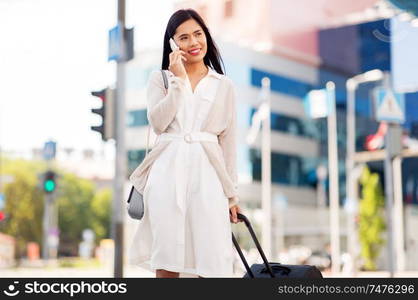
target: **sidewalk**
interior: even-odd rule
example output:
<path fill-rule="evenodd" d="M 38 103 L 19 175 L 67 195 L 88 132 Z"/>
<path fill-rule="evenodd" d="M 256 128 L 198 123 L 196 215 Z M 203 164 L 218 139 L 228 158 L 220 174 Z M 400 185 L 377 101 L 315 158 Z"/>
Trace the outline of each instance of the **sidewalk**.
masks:
<path fill-rule="evenodd" d="M 91 268 L 68 268 L 58 267 L 38 268 L 23 267 L 19 268 L 0 269 L 0 278 L 22 278 L 26 277 L 41 278 L 55 277 L 56 278 L 113 278 L 113 269 L 107 267 Z M 125 266 L 124 271 L 124 278 L 155 278 L 155 273 L 133 266 Z M 182 278 L 186 277 L 197 278 L 197 276 L 182 276 Z M 240 275 L 236 275 L 236 277 L 241 277 Z"/>
<path fill-rule="evenodd" d="M 74 268 L 52 267 L 43 268 L 25 267 L 19 268 L 2 269 L 0 272 L 0 277 L 5 278 L 19 278 L 28 277 L 39 278 L 54 277 L 61 278 L 65 277 L 72 278 L 113 278 L 113 270 L 106 267 L 92 268 Z M 155 277 L 154 273 L 149 272 L 145 270 L 135 267 L 125 267 L 124 272 L 125 277 L 140 278 Z"/>

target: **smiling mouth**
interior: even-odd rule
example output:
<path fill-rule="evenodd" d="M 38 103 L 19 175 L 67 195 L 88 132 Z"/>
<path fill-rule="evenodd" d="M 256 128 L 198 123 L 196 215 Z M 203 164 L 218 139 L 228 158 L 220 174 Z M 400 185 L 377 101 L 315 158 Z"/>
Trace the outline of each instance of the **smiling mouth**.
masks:
<path fill-rule="evenodd" d="M 187 52 L 190 54 L 195 55 L 201 52 L 199 51 L 202 49 L 195 49 L 197 50 L 189 51 Z"/>

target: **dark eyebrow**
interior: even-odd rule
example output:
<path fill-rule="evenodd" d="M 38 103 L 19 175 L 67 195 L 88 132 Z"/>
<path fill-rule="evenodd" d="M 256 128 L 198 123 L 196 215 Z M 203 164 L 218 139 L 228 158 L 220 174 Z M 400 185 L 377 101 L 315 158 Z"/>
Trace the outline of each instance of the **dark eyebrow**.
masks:
<path fill-rule="evenodd" d="M 183 36 L 188 35 L 186 34 L 182 34 L 178 37 L 181 38 Z M 199 30 L 196 30 L 192 33 L 195 33 L 199 31 L 201 31 L 201 29 L 197 29 Z"/>

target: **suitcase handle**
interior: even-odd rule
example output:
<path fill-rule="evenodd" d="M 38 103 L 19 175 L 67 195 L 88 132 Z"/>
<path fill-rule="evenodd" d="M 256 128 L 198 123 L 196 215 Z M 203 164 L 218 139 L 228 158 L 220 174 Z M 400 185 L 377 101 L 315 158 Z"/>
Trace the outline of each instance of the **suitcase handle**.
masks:
<path fill-rule="evenodd" d="M 275 276 L 270 265 L 269 264 L 267 259 L 260 245 L 253 229 L 250 223 L 250 222 L 246 216 L 240 213 L 237 213 L 237 218 L 243 220 L 250 233 L 251 236 L 257 248 L 257 249 L 261 256 L 266 268 L 266 270 L 270 275 L 273 279 Z M 253 278 L 255 277 L 249 266 L 247 261 L 244 256 L 240 247 L 233 233 L 232 234 L 232 238 L 234 245 L 237 250 L 240 257 L 250 277 Z"/>

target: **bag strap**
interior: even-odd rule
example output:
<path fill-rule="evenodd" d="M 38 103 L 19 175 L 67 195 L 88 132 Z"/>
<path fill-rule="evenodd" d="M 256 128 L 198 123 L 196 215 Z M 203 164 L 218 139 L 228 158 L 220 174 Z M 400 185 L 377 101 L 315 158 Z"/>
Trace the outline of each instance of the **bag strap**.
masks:
<path fill-rule="evenodd" d="M 167 76 L 164 70 L 161 70 L 162 75 L 165 89 L 166 89 L 166 93 L 167 95 L 168 85 L 168 81 Z M 150 126 L 148 125 L 147 142 L 146 148 L 146 152 L 145 157 L 148 154 L 149 146 L 150 128 Z"/>
<path fill-rule="evenodd" d="M 167 75 L 164 70 L 161 70 L 164 83 L 164 86 L 167 91 L 168 88 L 168 82 Z"/>

